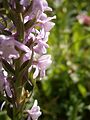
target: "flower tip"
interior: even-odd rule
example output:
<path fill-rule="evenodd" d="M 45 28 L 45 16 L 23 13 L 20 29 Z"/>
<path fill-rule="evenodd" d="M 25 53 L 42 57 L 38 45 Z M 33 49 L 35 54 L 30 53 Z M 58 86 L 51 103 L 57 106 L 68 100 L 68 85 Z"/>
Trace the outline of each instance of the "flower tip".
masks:
<path fill-rule="evenodd" d="M 37 106 L 38 102 L 36 99 L 34 102 L 34 105 L 32 106 Z"/>

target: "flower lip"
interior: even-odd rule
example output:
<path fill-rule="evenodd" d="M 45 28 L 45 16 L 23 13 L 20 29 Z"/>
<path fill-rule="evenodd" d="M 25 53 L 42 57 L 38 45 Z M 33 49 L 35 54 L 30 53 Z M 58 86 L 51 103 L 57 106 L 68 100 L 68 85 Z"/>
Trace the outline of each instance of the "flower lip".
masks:
<path fill-rule="evenodd" d="M 30 110 L 26 110 L 26 111 L 28 114 L 28 120 L 30 120 L 31 117 L 32 119 L 33 120 L 37 120 L 41 114 L 40 107 L 36 104 L 38 104 L 37 100 L 35 100 L 33 105 L 31 109 Z"/>

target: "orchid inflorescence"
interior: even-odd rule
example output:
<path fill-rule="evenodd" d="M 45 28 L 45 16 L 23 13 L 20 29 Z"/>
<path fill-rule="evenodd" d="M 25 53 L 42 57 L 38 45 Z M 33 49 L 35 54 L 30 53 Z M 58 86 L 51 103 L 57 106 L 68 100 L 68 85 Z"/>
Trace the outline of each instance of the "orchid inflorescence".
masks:
<path fill-rule="evenodd" d="M 8 116 L 13 120 L 25 120 L 23 119 L 32 120 L 37 120 L 38 118 L 41 114 L 40 108 L 37 104 L 37 100 L 35 100 L 34 104 L 30 110 L 25 108 L 28 101 L 30 101 L 30 100 L 32 93 L 27 87 L 27 85 L 33 88 L 34 85 L 37 77 L 41 79 L 45 76 L 45 72 L 46 70 L 50 65 L 52 61 L 51 60 L 51 55 L 47 54 L 47 49 L 49 46 L 47 43 L 50 32 L 49 32 L 55 24 L 50 20 L 57 18 L 55 16 L 51 17 L 47 17 L 46 11 L 52 11 L 52 8 L 49 7 L 47 1 L 45 0 L 1 0 L 0 3 L 0 97 L 1 101 L 3 101 L 1 106 L 1 110 L 3 110 L 5 105 L 7 112 Z"/>

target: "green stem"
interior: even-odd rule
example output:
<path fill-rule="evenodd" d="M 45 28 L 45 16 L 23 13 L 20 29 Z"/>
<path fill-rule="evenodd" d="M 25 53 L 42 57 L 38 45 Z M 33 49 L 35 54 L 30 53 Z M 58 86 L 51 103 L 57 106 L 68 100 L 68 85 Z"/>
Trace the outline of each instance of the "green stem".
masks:
<path fill-rule="evenodd" d="M 16 120 L 17 116 L 16 118 L 15 111 L 15 107 L 13 107 L 13 120 Z"/>

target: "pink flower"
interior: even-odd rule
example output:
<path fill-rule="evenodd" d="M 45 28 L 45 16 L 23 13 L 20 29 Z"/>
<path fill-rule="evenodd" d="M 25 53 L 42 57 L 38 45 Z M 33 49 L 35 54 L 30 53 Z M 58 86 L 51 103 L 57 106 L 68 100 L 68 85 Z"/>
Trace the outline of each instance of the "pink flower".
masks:
<path fill-rule="evenodd" d="M 5 79 L 4 84 L 4 88 L 6 92 L 6 93 L 8 96 L 8 97 L 12 98 L 12 92 L 11 91 L 9 82 Z"/>
<path fill-rule="evenodd" d="M 52 11 L 52 8 L 49 7 L 47 1 L 45 0 L 33 0 L 32 2 L 32 6 L 30 7 L 32 7 L 31 11 L 28 16 L 28 20 L 35 18 L 37 19 L 37 17 L 45 11 Z M 27 18 L 27 17 L 26 16 L 26 18 Z"/>
<path fill-rule="evenodd" d="M 46 48 L 50 47 L 49 46 L 47 43 L 49 35 L 49 32 L 45 32 L 45 31 L 46 30 L 42 29 L 39 31 L 35 29 L 31 29 L 33 30 L 29 33 L 28 34 L 25 38 L 24 44 L 28 44 L 29 46 L 29 43 L 32 43 L 33 45 L 34 52 L 40 54 L 41 55 L 46 53 L 47 52 Z"/>
<path fill-rule="evenodd" d="M 0 35 L 0 56 L 6 59 L 7 60 L 11 60 L 9 59 L 14 58 L 15 59 L 19 57 L 19 53 L 18 52 L 15 48 L 14 41 L 12 37 L 8 37 L 4 35 Z"/>
<path fill-rule="evenodd" d="M 8 60 L 12 59 L 10 58 L 18 59 L 16 58 L 20 57 L 19 53 L 15 48 L 15 46 L 22 51 L 25 52 L 24 59 L 23 57 L 24 61 L 28 60 L 26 59 L 28 55 L 28 59 L 32 58 L 31 57 L 32 52 L 27 46 L 22 43 L 19 42 L 14 39 L 14 37 L 8 37 L 4 35 L 0 35 L 0 56 L 5 59 Z"/>
<path fill-rule="evenodd" d="M 33 0 L 32 9 L 32 14 L 33 12 L 35 16 L 37 14 L 35 13 L 47 11 L 52 11 L 52 8 L 48 7 L 48 4 L 46 0 Z"/>
<path fill-rule="evenodd" d="M 0 71 L 0 92 L 2 93 L 4 89 L 5 91 L 8 96 L 8 97 L 12 98 L 12 95 L 9 83 L 6 78 L 6 75 L 5 77 L 2 71 Z"/>
<path fill-rule="evenodd" d="M 34 51 L 39 54 L 44 54 L 48 51 L 45 49 L 49 47 L 50 46 L 46 43 L 48 40 L 49 32 L 45 32 L 43 28 L 39 33 L 38 31 L 38 34 L 35 39 L 34 42 L 35 43 L 37 44 L 34 46 Z"/>
<path fill-rule="evenodd" d="M 39 15 L 37 19 L 37 21 L 39 24 L 38 25 L 42 27 L 40 28 L 44 28 L 45 31 L 48 32 L 54 27 L 55 23 L 51 22 L 51 20 L 56 19 L 56 16 L 50 17 L 46 17 L 48 16 L 44 13 L 43 13 Z"/>
<path fill-rule="evenodd" d="M 51 55 L 41 55 L 43 56 L 39 57 L 37 61 L 34 61 L 32 67 L 35 68 L 35 71 L 33 75 L 34 80 L 39 74 L 40 72 L 40 76 L 41 80 L 45 75 L 45 72 L 47 68 L 51 65 L 52 61 L 51 60 Z"/>
<path fill-rule="evenodd" d="M 28 114 L 28 119 L 26 120 L 31 120 L 32 117 L 32 120 L 38 120 L 38 119 L 41 114 L 40 107 L 36 105 L 38 104 L 37 101 L 38 100 L 35 100 L 33 105 L 31 109 L 32 110 L 26 110 L 26 111 Z"/>
<path fill-rule="evenodd" d="M 81 15 L 83 14 L 79 15 L 78 14 L 77 18 L 80 24 L 84 24 L 89 26 L 90 24 L 90 17 L 86 15 Z"/>
<path fill-rule="evenodd" d="M 20 4 L 26 7 L 29 5 L 30 5 L 30 0 L 20 0 Z"/>

